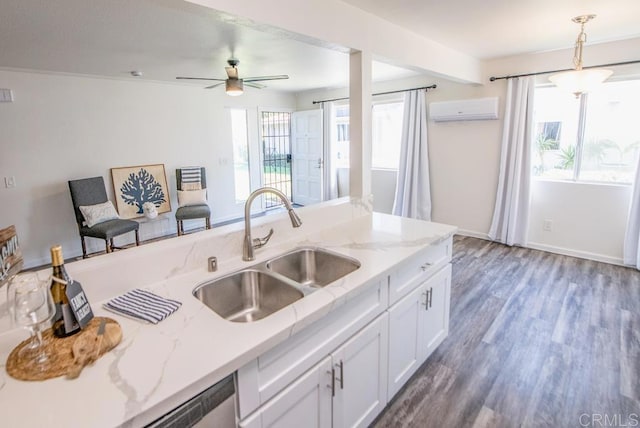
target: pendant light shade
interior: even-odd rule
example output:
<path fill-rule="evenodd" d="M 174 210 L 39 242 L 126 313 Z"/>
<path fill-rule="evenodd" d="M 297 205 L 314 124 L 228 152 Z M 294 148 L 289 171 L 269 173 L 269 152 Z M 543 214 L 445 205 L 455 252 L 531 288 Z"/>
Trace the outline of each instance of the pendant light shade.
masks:
<path fill-rule="evenodd" d="M 612 75 L 613 71 L 604 69 L 583 69 L 581 70 L 576 70 L 563 72 L 555 74 L 549 77 L 549 80 L 557 86 L 565 90 L 574 94 L 578 97 L 583 93 L 589 92 L 604 82 L 609 77 Z"/>
<path fill-rule="evenodd" d="M 581 30 L 575 44 L 573 63 L 574 63 L 575 70 L 558 73 L 550 76 L 549 80 L 557 86 L 562 89 L 572 93 L 578 98 L 582 93 L 586 93 L 594 89 L 605 81 L 614 72 L 604 69 L 583 69 L 583 48 L 586 41 L 586 34 L 584 30 L 585 23 L 596 17 L 593 15 L 582 15 L 572 19 L 572 21 L 581 25 Z"/>
<path fill-rule="evenodd" d="M 243 94 L 243 80 L 241 79 L 227 79 L 226 82 L 226 91 L 227 95 L 234 96 L 238 96 Z"/>

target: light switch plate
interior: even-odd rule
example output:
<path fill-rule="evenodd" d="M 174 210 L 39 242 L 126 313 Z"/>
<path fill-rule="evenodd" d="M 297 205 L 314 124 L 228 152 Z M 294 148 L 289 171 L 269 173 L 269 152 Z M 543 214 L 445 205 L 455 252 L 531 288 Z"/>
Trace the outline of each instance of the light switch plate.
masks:
<path fill-rule="evenodd" d="M 12 90 L 4 88 L 0 89 L 0 102 L 13 102 L 13 94 Z"/>
<path fill-rule="evenodd" d="M 15 176 L 11 176 L 7 177 L 4 177 L 5 185 L 6 188 L 15 188 L 16 186 L 16 181 Z"/>

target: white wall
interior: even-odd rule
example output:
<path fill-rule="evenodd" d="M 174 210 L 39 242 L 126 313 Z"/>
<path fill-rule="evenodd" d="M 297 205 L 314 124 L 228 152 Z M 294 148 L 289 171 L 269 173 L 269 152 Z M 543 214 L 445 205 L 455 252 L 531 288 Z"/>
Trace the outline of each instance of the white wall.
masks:
<path fill-rule="evenodd" d="M 384 169 L 372 169 L 371 176 L 372 181 L 371 185 L 373 197 L 373 211 L 382 213 L 392 214 L 395 193 L 395 189 L 397 181 L 397 171 Z"/>
<path fill-rule="evenodd" d="M 497 59 L 484 64 L 485 83 L 481 85 L 467 85 L 436 78 L 424 77 L 374 85 L 374 92 L 408 88 L 436 83 L 438 88 L 427 92 L 427 102 L 496 96 L 500 99 L 499 120 L 442 123 L 428 122 L 428 132 L 433 212 L 433 221 L 457 225 L 463 233 L 485 238 L 488 232 L 493 212 L 498 176 L 506 80 L 489 82 L 489 77 L 557 69 L 570 67 L 572 49 Z M 624 186 L 534 181 L 532 188 L 532 200 L 529 230 L 529 240 L 532 247 L 614 263 L 621 263 L 623 240 L 630 195 L 630 186 Z M 640 38 L 585 47 L 586 64 L 590 65 L 635 60 L 640 49 Z M 334 90 L 298 94 L 297 101 L 298 108 L 309 108 L 311 101 L 346 96 L 346 90 Z M 640 77 L 640 65 L 614 67 L 614 77 Z M 374 203 L 378 207 L 388 207 L 393 201 L 379 201 L 379 197 L 388 198 L 391 192 L 375 192 L 383 176 L 378 175 L 374 190 Z M 553 219 L 553 231 L 547 232 L 542 230 L 543 219 Z M 547 75 L 539 76 L 539 83 L 547 82 Z M 389 180 L 385 188 L 394 186 Z"/>
<path fill-rule="evenodd" d="M 617 185 L 601 185 L 541 180 L 533 180 L 532 185 L 531 215 L 529 225 L 529 246 L 554 252 L 620 264 L 622 259 L 623 242 L 629 202 L 631 195 L 631 186 Z M 543 226 L 544 220 L 552 220 L 551 231 L 544 231 Z"/>
<path fill-rule="evenodd" d="M 439 123 L 428 121 L 428 138 L 430 163 L 432 201 L 432 221 L 457 225 L 461 230 L 474 235 L 484 236 L 489 228 L 495 200 L 500 151 L 500 139 L 502 124 L 500 120 Z M 384 92 L 437 84 L 437 89 L 426 92 L 427 103 L 452 99 L 497 96 L 504 100 L 504 85 L 468 85 L 426 76 L 391 82 L 379 82 L 374 85 L 373 92 Z M 373 170 L 372 185 L 374 200 L 374 210 L 382 212 L 390 212 L 393 203 L 396 175 Z M 312 101 L 347 96 L 346 90 L 334 89 L 326 91 L 313 91 L 297 94 L 297 109 L 307 109 L 313 105 Z"/>
<path fill-rule="evenodd" d="M 244 107 L 250 111 L 251 141 L 257 143 L 257 110 L 259 106 L 293 108 L 295 104 L 294 96 L 272 91 L 246 91 L 242 97 L 227 97 L 222 90 L 205 90 L 196 86 L 128 80 L 118 80 L 54 74 L 0 71 L 0 87 L 13 89 L 15 102 L 0 104 L 0 177 L 15 176 L 17 187 L 10 189 L 0 186 L 0 228 L 15 223 L 27 266 L 49 263 L 49 246 L 62 243 L 66 258 L 82 254 L 68 187 L 67 180 L 103 175 L 109 196 L 113 200 L 110 168 L 114 167 L 161 163 L 165 166 L 173 211 L 157 223 L 141 225 L 141 237 L 175 232 L 175 219 L 173 214 L 177 208 L 175 168 L 187 165 L 201 165 L 207 168 L 208 196 L 214 222 L 241 214 L 241 207 L 235 204 L 233 181 L 233 166 L 229 119 L 226 107 Z M 90 250 L 104 250 L 102 241 L 89 239 Z"/>

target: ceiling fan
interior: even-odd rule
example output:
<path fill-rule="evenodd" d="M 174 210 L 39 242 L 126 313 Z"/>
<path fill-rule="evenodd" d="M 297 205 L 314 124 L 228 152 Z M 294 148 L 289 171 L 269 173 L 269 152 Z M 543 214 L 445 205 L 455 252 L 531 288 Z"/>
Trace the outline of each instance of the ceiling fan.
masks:
<path fill-rule="evenodd" d="M 263 81 L 289 79 L 288 75 L 261 76 L 255 77 L 250 77 L 241 79 L 239 78 L 237 65 L 239 64 L 239 60 L 235 59 L 230 59 L 226 62 L 230 65 L 225 68 L 228 78 L 226 79 L 209 78 L 189 77 L 176 77 L 176 79 L 185 80 L 200 80 L 217 81 L 220 82 L 206 87 L 203 89 L 211 89 L 224 84 L 226 85 L 226 93 L 231 96 L 238 96 L 243 93 L 244 85 L 259 89 L 265 88 L 266 86 L 255 82 Z"/>

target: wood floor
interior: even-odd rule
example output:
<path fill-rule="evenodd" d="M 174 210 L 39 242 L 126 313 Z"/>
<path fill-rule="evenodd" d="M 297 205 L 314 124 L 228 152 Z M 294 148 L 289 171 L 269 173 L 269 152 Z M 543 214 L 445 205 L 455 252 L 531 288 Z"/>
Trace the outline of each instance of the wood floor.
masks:
<path fill-rule="evenodd" d="M 566 427 L 640 426 L 640 274 L 637 270 L 527 249 L 510 247 L 474 238 L 456 237 L 454 241 L 452 294 L 449 337 L 432 355 L 374 424 L 375 427 Z"/>

